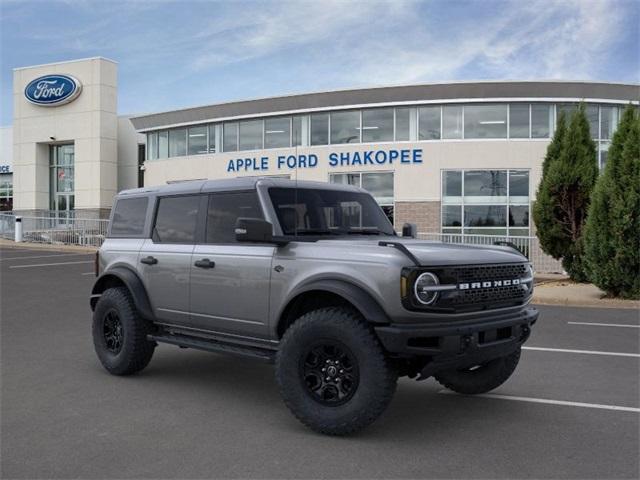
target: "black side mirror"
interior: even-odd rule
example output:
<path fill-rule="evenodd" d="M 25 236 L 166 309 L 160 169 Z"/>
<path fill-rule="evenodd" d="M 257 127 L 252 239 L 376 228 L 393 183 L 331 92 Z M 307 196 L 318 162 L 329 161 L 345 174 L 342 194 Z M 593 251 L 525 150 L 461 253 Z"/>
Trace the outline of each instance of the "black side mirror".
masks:
<path fill-rule="evenodd" d="M 410 223 L 405 223 L 402 228 L 402 237 L 416 238 L 417 236 L 417 228 L 416 224 Z"/>
<path fill-rule="evenodd" d="M 274 243 L 279 245 L 288 243 L 288 241 L 281 238 L 273 236 L 273 225 L 268 221 L 258 218 L 239 217 L 236 222 L 235 229 L 235 235 L 238 242 L 272 243 Z"/>

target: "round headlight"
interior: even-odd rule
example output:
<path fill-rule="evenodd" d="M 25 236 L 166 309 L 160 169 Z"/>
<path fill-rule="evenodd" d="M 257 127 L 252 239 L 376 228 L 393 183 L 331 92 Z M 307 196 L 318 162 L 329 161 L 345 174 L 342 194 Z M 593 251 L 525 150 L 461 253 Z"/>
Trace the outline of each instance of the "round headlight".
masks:
<path fill-rule="evenodd" d="M 438 291 L 434 291 L 429 288 L 440 284 L 437 276 L 429 272 L 424 272 L 416 280 L 414 286 L 414 293 L 417 300 L 424 305 L 430 305 L 435 301 L 438 295 Z"/>

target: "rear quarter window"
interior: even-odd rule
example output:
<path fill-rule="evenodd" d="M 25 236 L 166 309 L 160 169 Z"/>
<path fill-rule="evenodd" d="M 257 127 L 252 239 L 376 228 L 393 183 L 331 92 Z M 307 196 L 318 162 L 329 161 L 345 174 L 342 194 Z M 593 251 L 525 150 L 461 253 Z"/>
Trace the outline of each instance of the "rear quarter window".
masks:
<path fill-rule="evenodd" d="M 111 237 L 138 237 L 142 235 L 144 230 L 148 201 L 148 197 L 139 197 L 137 198 L 127 198 L 118 200 L 114 208 L 114 213 L 111 225 L 110 234 Z"/>

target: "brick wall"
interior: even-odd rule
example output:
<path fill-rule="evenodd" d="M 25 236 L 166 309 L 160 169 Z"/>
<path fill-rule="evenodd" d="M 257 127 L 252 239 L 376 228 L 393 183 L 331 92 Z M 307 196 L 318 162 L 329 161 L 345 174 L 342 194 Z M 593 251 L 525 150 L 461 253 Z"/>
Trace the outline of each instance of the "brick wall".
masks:
<path fill-rule="evenodd" d="M 439 201 L 423 202 L 400 202 L 396 201 L 395 206 L 395 227 L 397 231 L 401 230 L 404 223 L 416 223 L 418 232 L 440 232 L 441 228 L 441 204 Z"/>

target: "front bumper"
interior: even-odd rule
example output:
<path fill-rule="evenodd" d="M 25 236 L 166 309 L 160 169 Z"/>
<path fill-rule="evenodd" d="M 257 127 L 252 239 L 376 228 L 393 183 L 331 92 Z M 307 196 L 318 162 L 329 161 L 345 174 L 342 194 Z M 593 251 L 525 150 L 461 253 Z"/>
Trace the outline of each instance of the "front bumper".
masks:
<path fill-rule="evenodd" d="M 495 315 L 460 323 L 417 324 L 393 324 L 375 327 L 378 338 L 389 353 L 404 357 L 422 357 L 427 359 L 426 365 L 421 372 L 421 378 L 426 378 L 437 371 L 469 367 L 512 353 L 518 349 L 529 337 L 532 325 L 536 322 L 539 314 L 535 308 L 528 307 L 518 312 L 505 315 Z"/>

